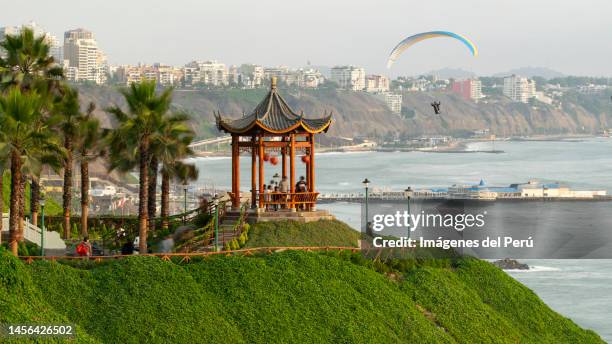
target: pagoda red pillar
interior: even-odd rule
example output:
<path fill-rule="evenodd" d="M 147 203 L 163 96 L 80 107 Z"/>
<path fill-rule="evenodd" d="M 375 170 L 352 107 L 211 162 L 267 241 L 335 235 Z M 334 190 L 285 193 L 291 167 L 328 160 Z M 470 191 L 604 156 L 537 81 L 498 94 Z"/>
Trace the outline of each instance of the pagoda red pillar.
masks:
<path fill-rule="evenodd" d="M 256 139 L 254 135 L 251 140 L 252 163 L 251 166 L 251 206 L 252 208 L 256 208 L 257 204 L 256 202 L 257 198 L 256 177 L 256 157 L 257 153 L 256 146 Z"/>
<path fill-rule="evenodd" d="M 259 208 L 264 208 L 263 188 L 264 180 L 264 143 L 264 139 L 263 135 L 259 135 L 259 143 L 258 147 L 259 151 L 259 202 Z"/>
<path fill-rule="evenodd" d="M 237 210 L 240 206 L 240 155 L 239 140 L 239 136 L 235 135 L 232 135 L 232 192 L 233 196 L 232 203 L 232 207 Z"/>
<path fill-rule="evenodd" d="M 287 148 L 288 147 L 284 146 L 281 148 L 282 162 L 282 177 L 287 177 Z M 284 137 L 282 137 L 282 142 L 284 143 L 286 142 L 286 138 Z"/>
<path fill-rule="evenodd" d="M 315 192 L 315 141 L 314 134 L 311 133 L 309 136 L 310 145 L 310 149 L 309 166 L 308 164 L 309 172 L 309 178 L 308 182 L 309 188 L 308 188 L 310 192 Z"/>

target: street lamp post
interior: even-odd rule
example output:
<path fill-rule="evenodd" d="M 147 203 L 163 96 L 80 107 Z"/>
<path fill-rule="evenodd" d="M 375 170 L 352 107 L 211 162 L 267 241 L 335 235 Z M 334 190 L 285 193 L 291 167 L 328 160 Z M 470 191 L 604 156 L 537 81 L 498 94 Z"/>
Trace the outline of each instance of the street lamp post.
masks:
<path fill-rule="evenodd" d="M 278 186 L 279 185 L 280 177 L 278 173 L 275 173 L 272 178 L 272 179 L 274 183 L 274 184 Z"/>
<path fill-rule="evenodd" d="M 41 250 L 41 256 L 44 256 L 44 242 L 45 224 L 44 219 L 45 221 L 45 215 L 44 211 L 45 203 L 45 195 L 41 193 L 39 202 L 41 209 L 41 246 L 40 244 Z"/>
<path fill-rule="evenodd" d="M 362 182 L 365 188 L 365 218 L 366 232 L 368 229 L 369 216 L 368 209 L 368 197 L 369 185 L 370 181 L 366 178 Z"/>
<path fill-rule="evenodd" d="M 219 214 L 219 210 L 218 212 L 219 206 L 219 199 L 218 195 L 215 194 L 215 195 L 213 199 L 213 203 L 215 208 L 214 219 L 215 239 L 215 251 L 219 251 L 218 242 L 218 238 L 219 218 L 218 220 Z"/>
<path fill-rule="evenodd" d="M 407 198 L 407 213 L 410 218 L 411 210 L 410 203 L 411 199 L 411 195 L 412 191 L 411 187 L 406 187 L 408 188 L 404 190 Z M 410 229 L 408 229 L 408 234 L 410 234 Z"/>
<path fill-rule="evenodd" d="M 188 186 L 185 182 L 185 184 L 183 184 L 184 198 L 184 207 L 183 220 L 183 224 L 187 223 L 186 222 L 187 204 L 187 196 Z"/>

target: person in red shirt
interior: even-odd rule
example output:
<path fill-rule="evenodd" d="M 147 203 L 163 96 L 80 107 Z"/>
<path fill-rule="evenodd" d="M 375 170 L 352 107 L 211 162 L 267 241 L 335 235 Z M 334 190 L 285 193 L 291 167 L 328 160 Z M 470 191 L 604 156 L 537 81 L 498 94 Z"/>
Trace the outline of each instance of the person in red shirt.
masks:
<path fill-rule="evenodd" d="M 92 246 L 87 236 L 85 236 L 81 242 L 79 244 L 76 249 L 76 253 L 80 256 L 85 257 L 85 256 L 90 257 L 92 252 Z"/>

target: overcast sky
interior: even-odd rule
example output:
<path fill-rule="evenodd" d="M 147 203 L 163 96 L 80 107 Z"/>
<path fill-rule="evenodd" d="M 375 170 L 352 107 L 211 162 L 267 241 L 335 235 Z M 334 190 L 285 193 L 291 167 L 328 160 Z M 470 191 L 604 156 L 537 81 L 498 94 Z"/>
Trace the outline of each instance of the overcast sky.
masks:
<path fill-rule="evenodd" d="M 1 0 L 0 26 L 20 24 L 32 20 L 62 39 L 64 30 L 80 27 L 93 31 L 101 48 L 105 51 L 111 64 L 159 62 L 180 65 L 195 59 L 216 59 L 229 65 L 249 62 L 266 65 L 304 66 L 309 61 L 314 65 L 354 64 L 365 67 L 367 73 L 383 73 L 391 75 L 412 75 L 446 67 L 461 68 L 482 75 L 504 72 L 516 67 L 541 66 L 575 75 L 612 76 L 612 2 L 608 0 L 430 0 L 367 1 L 311 0 L 306 1 L 234 0 L 211 1 L 183 0 L 166 1 L 148 0 L 57 0 L 51 1 Z M 386 70 L 386 57 L 397 42 L 408 35 L 429 30 L 446 30 L 464 34 L 473 40 L 479 48 L 480 56 L 474 59 L 460 42 L 447 39 L 436 39 L 420 43 L 405 53 L 390 70 Z"/>

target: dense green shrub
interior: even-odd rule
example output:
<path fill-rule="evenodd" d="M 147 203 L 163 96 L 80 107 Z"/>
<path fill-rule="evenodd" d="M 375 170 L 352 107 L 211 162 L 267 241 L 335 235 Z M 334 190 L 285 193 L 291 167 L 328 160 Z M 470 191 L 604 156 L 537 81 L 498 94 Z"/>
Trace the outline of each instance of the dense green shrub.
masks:
<path fill-rule="evenodd" d="M 308 223 L 300 223 L 292 221 L 284 221 L 266 222 L 258 223 L 252 226 L 249 233 L 250 238 L 245 247 L 299 246 L 339 246 L 356 247 L 361 236 L 361 233 L 356 231 L 344 223 L 339 221 L 322 220 Z"/>
<path fill-rule="evenodd" d="M 419 260 L 407 259 L 371 260 L 351 251 L 334 251 L 315 253 L 288 251 L 252 256 L 216 256 L 184 263 L 179 259 L 169 262 L 153 257 L 133 257 L 99 263 L 87 259 L 69 263 L 41 261 L 26 265 L 0 249 L 0 323 L 37 322 L 73 323 L 77 325 L 77 342 L 130 343 L 211 343 L 520 343 L 603 343 L 595 333 L 581 329 L 572 322 L 549 309 L 534 293 L 489 263 L 469 258 Z M 229 245 L 237 244 L 235 238 Z"/>

